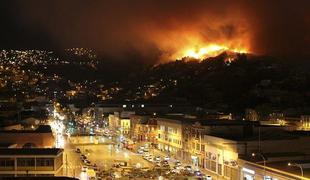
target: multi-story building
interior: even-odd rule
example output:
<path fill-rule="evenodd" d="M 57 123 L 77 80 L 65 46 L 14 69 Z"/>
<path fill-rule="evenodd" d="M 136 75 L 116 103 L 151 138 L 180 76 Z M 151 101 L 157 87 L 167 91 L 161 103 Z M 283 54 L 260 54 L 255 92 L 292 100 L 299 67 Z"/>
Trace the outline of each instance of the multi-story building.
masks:
<path fill-rule="evenodd" d="M 257 179 L 270 180 L 310 180 L 310 171 L 309 166 L 310 162 L 309 158 L 305 159 L 305 154 L 295 153 L 289 153 L 284 156 L 280 156 L 284 154 L 278 154 L 276 153 L 271 156 L 269 155 L 265 165 L 263 159 L 251 158 L 252 159 L 246 158 L 238 158 L 239 176 L 239 180 L 253 180 Z M 278 159 L 275 161 L 272 159 Z"/>
<path fill-rule="evenodd" d="M 170 154 L 180 158 L 182 155 L 183 150 L 182 149 L 182 132 L 183 126 L 182 122 L 183 121 L 164 118 L 156 118 L 158 126 L 158 131 L 157 129 L 158 135 L 157 134 L 158 144 L 158 149 L 168 152 Z"/>
<path fill-rule="evenodd" d="M 108 117 L 108 123 L 110 130 L 118 130 L 118 129 L 120 126 L 119 118 L 118 114 L 110 114 Z"/>
<path fill-rule="evenodd" d="M 208 129 L 201 139 L 192 141 L 191 152 L 192 162 L 194 166 L 198 166 L 218 175 L 226 179 L 234 180 L 237 179 L 251 179 L 249 174 L 247 170 L 248 169 L 258 168 L 255 176 L 250 176 L 256 179 L 263 179 L 269 177 L 279 178 L 281 173 L 275 174 L 277 171 L 281 171 L 281 169 L 275 170 L 269 170 L 262 174 L 263 172 L 260 168 L 264 161 L 268 164 L 273 164 L 275 169 L 277 163 L 286 161 L 286 164 L 291 161 L 310 159 L 310 153 L 309 155 L 310 145 L 307 143 L 310 139 L 310 138 L 306 136 L 297 134 L 293 134 L 284 130 L 280 127 L 266 126 L 261 126 L 257 124 L 253 126 L 247 126 L 250 124 L 244 124 L 244 130 L 237 130 L 241 124 L 225 124 L 227 125 L 221 124 L 216 126 L 204 124 L 205 129 Z M 225 131 L 217 131 L 216 129 L 222 129 L 229 128 Z M 260 164 L 255 165 L 257 160 Z M 289 143 L 290 148 L 286 148 Z M 252 152 L 254 155 L 252 158 Z"/>
<path fill-rule="evenodd" d="M 28 176 L 59 176 L 63 175 L 63 149 L 49 148 L 6 148 L 4 149 L 0 149 L 0 177 L 15 176 L 19 177 Z"/>
<path fill-rule="evenodd" d="M 128 111 L 124 111 L 122 112 L 115 112 L 114 114 L 110 114 L 108 118 L 109 120 L 109 127 L 111 130 L 118 131 L 123 135 L 128 136 L 130 135 L 131 125 L 131 123 L 130 116 L 136 113 L 134 112 Z"/>
<path fill-rule="evenodd" d="M 120 131 L 122 135 L 127 135 L 125 136 L 129 135 L 130 131 L 130 119 L 125 118 L 127 119 L 125 119 L 121 118 L 123 119 L 120 119 Z"/>
<path fill-rule="evenodd" d="M 154 145 L 157 145 L 157 120 L 152 118 L 148 118 L 150 117 L 146 118 L 142 118 L 137 122 L 135 124 L 133 130 L 133 138 L 135 141 L 142 142 L 140 141 L 150 142 Z"/>

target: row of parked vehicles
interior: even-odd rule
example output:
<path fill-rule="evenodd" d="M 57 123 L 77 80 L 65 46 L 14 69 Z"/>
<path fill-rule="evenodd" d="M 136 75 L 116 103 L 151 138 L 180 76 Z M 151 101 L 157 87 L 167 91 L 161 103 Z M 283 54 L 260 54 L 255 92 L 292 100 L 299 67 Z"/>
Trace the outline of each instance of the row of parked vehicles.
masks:
<path fill-rule="evenodd" d="M 87 159 L 86 155 L 82 154 L 80 149 L 78 148 L 75 150 L 77 151 L 75 152 L 80 154 L 80 158 L 83 164 L 82 167 L 82 172 L 87 172 L 88 169 L 93 169 L 94 171 L 98 171 L 98 168 L 96 164 L 91 164 L 91 161 Z"/>
<path fill-rule="evenodd" d="M 179 174 L 189 176 L 194 176 L 199 177 L 203 179 L 210 180 L 212 180 L 212 178 L 213 177 L 204 175 L 199 169 L 195 168 L 191 167 L 193 166 L 185 165 L 183 166 L 181 162 L 178 160 L 170 160 L 170 157 L 168 156 L 160 157 L 162 156 L 155 156 L 151 154 L 150 154 L 148 146 L 142 146 L 138 149 L 137 153 L 142 155 L 143 159 L 144 159 L 155 164 L 155 168 L 165 168 L 168 170 L 167 173 L 175 174 Z"/>

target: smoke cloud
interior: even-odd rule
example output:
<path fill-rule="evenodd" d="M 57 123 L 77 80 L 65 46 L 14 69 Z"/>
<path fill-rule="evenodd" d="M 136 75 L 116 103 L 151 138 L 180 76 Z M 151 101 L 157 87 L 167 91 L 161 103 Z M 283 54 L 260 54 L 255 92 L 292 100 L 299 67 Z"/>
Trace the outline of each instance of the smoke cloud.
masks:
<path fill-rule="evenodd" d="M 145 61 L 168 60 L 178 57 L 181 51 L 192 46 L 211 43 L 222 44 L 232 48 L 245 48 L 253 53 L 287 56 L 298 54 L 309 55 L 310 26 L 309 5 L 309 0 L 291 1 L 287 0 L 277 1 L 263 0 L 259 1 L 225 0 L 136 0 L 98 0 L 86 1 L 82 0 L 50 1 L 29 0 L 25 1 L 6 1 L 1 8 L 1 19 L 4 25 L 0 32 L 0 39 L 2 48 L 54 48 L 83 47 L 93 48 L 104 54 L 122 59 L 129 54 L 137 54 Z"/>

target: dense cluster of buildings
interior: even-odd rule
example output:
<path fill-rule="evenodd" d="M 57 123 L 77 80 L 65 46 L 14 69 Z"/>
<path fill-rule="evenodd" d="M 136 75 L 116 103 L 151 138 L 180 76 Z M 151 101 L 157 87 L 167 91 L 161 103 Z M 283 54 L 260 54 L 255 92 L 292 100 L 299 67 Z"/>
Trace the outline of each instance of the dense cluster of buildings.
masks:
<path fill-rule="evenodd" d="M 136 144 L 143 142 L 147 142 L 153 145 L 154 148 L 166 153 L 170 156 L 192 165 L 193 166 L 213 173 L 219 177 L 233 180 L 240 179 L 253 180 L 251 179 L 277 180 L 306 179 L 310 177 L 310 143 L 309 145 L 310 138 L 307 130 L 299 128 L 307 122 L 306 116 L 301 117 L 302 120 L 296 121 L 290 121 L 286 119 L 285 123 L 270 121 L 259 122 L 261 121 L 238 120 L 232 119 L 230 114 L 215 114 L 206 116 L 202 118 L 190 115 L 174 113 L 167 114 L 153 113 L 129 113 L 124 111 L 109 116 L 109 129 L 118 131 Z M 128 114 L 125 118 L 122 114 Z M 123 126 L 123 122 L 126 122 L 126 126 Z"/>

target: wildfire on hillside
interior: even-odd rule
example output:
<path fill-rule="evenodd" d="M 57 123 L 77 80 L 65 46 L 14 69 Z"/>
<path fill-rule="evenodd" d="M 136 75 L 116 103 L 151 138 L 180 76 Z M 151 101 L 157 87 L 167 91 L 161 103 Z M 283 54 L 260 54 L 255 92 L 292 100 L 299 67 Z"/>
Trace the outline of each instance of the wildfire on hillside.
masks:
<path fill-rule="evenodd" d="M 209 45 L 197 48 L 191 48 L 184 51 L 180 57 L 177 58 L 179 59 L 186 58 L 190 58 L 194 59 L 201 60 L 205 59 L 209 57 L 216 56 L 226 51 L 237 53 L 247 53 L 248 51 L 244 48 L 230 48 L 226 46 L 222 45 L 212 44 Z"/>

